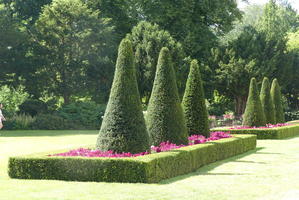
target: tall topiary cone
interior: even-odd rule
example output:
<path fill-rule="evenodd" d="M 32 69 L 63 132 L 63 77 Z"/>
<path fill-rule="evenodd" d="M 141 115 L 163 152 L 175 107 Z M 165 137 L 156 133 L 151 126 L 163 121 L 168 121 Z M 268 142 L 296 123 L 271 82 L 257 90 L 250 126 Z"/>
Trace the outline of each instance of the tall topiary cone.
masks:
<path fill-rule="evenodd" d="M 132 46 L 130 40 L 122 40 L 119 47 L 115 73 L 113 82 L 107 107 L 97 141 L 96 147 L 102 151 L 111 150 L 118 152 L 129 152 L 134 153 L 143 152 L 149 150 L 149 139 L 142 111 L 139 92 L 137 86 Z"/>
<path fill-rule="evenodd" d="M 188 135 L 185 121 L 178 93 L 177 85 L 175 77 L 175 73 L 173 68 L 170 54 L 168 49 L 164 47 L 161 50 L 159 56 L 154 83 L 148 107 L 147 120 L 148 131 L 150 136 L 150 140 L 152 145 L 158 145 L 162 142 L 169 141 L 176 144 L 188 144 Z"/>
<path fill-rule="evenodd" d="M 245 112 L 243 118 L 243 126 L 255 127 L 264 126 L 266 123 L 265 115 L 263 110 L 257 86 L 256 79 L 254 78 L 252 78 L 250 84 L 249 93 L 246 106 Z"/>
<path fill-rule="evenodd" d="M 284 123 L 285 121 L 284 113 L 283 109 L 282 102 L 281 90 L 278 82 L 276 78 L 272 81 L 271 90 L 271 97 L 274 105 L 275 111 L 275 116 L 276 120 L 275 123 Z"/>
<path fill-rule="evenodd" d="M 260 97 L 263 109 L 265 114 L 266 122 L 268 124 L 275 124 L 275 111 L 274 106 L 270 92 L 270 83 L 268 78 L 266 77 L 264 77 L 262 84 L 260 95 Z"/>
<path fill-rule="evenodd" d="M 209 125 L 208 114 L 205 102 L 204 91 L 199 68 L 197 60 L 193 60 L 191 63 L 185 91 L 182 103 L 185 116 L 186 120 L 187 128 L 189 135 L 198 134 L 205 135 L 203 136 L 210 137 L 210 132 Z"/>

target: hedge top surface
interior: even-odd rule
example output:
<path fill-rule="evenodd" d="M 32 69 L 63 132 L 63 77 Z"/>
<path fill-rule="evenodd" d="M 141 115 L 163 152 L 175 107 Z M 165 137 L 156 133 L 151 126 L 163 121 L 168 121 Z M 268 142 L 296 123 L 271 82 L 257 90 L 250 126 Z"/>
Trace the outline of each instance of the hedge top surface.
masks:
<path fill-rule="evenodd" d="M 204 92 L 203 85 L 201 78 L 199 66 L 197 60 L 193 60 L 191 63 L 185 91 L 182 103 L 189 135 L 198 134 L 204 135 L 205 137 L 209 137 L 210 133 L 208 115 L 207 108 L 206 108 Z"/>
<path fill-rule="evenodd" d="M 146 117 L 149 135 L 151 140 L 151 144 L 156 146 L 163 142 L 168 141 L 175 144 L 188 144 L 188 136 L 186 124 L 178 93 L 176 79 L 170 54 L 168 48 L 163 47 L 160 52 L 157 67 L 156 74 L 150 99 L 148 107 L 147 117 Z"/>
<path fill-rule="evenodd" d="M 278 81 L 276 78 L 272 81 L 271 90 L 271 95 L 275 110 L 275 115 L 276 123 L 284 123 L 285 121 L 283 108 L 282 104 L 282 100 L 281 89 L 279 85 Z"/>
<path fill-rule="evenodd" d="M 129 152 L 133 153 L 142 152 L 149 150 L 149 139 L 142 111 L 142 107 L 138 90 L 136 76 L 132 46 L 130 40 L 125 39 L 120 43 L 115 73 L 109 99 L 100 131 L 97 142 L 97 148 L 103 151 L 112 150 L 116 152 Z"/>
<path fill-rule="evenodd" d="M 245 111 L 242 125 L 245 126 L 253 127 L 257 127 L 262 126 L 266 124 L 265 115 L 262 106 L 257 86 L 256 79 L 254 78 L 252 78 L 250 84 L 249 93 Z"/>
<path fill-rule="evenodd" d="M 276 120 L 275 119 L 275 111 L 274 106 L 270 92 L 270 83 L 268 78 L 266 77 L 264 77 L 262 84 L 260 95 L 260 97 L 263 109 L 265 114 L 266 122 L 268 124 L 275 124 Z"/>

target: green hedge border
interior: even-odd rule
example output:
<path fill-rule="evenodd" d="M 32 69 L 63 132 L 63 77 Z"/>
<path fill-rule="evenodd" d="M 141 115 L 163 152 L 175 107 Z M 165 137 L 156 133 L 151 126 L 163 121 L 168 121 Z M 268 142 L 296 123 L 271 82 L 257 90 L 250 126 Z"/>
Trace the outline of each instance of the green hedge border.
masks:
<path fill-rule="evenodd" d="M 299 134 L 299 124 L 293 124 L 295 125 L 291 125 L 282 127 L 263 129 L 236 129 L 220 128 L 216 128 L 211 131 L 228 131 L 232 134 L 253 134 L 257 135 L 257 139 L 283 139 L 298 136 Z"/>
<path fill-rule="evenodd" d="M 48 157 L 47 154 L 34 155 L 25 157 L 11 157 L 9 160 L 8 173 L 11 178 L 26 179 L 48 179 L 74 181 L 116 182 L 129 182 L 134 183 L 138 182 L 145 183 L 156 183 L 162 180 L 192 172 L 204 165 L 243 153 L 256 148 L 256 135 L 238 135 L 233 137 L 186 147 L 165 152 L 132 158 L 95 158 L 73 157 Z"/>

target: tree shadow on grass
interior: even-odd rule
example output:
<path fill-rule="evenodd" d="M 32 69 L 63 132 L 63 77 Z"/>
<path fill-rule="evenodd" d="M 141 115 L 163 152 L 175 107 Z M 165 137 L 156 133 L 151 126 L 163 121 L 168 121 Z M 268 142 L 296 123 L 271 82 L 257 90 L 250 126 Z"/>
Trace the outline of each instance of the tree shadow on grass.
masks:
<path fill-rule="evenodd" d="M 98 130 L 19 130 L 15 131 L 0 131 L 0 137 L 34 137 L 53 136 L 63 136 L 82 135 L 94 135 L 98 134 Z"/>
<path fill-rule="evenodd" d="M 246 156 L 252 154 L 257 153 L 261 150 L 265 148 L 263 147 L 259 147 L 255 149 L 239 155 L 220 161 L 215 162 L 207 165 L 200 168 L 194 172 L 187 174 L 164 180 L 159 183 L 160 184 L 162 185 L 167 184 L 171 184 L 178 181 L 194 176 L 201 175 L 235 175 L 239 176 L 246 175 L 251 175 L 247 173 L 211 173 L 210 171 L 219 166 L 225 163 L 232 162 L 243 162 L 255 164 L 267 164 L 263 162 L 247 161 L 242 161 L 238 160 Z"/>

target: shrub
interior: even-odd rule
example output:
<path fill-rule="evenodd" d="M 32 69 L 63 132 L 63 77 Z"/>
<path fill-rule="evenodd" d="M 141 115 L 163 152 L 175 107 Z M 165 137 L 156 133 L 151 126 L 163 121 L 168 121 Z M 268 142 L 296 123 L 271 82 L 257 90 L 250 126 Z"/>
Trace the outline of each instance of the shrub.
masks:
<path fill-rule="evenodd" d="M 9 159 L 8 173 L 11 178 L 32 179 L 54 179 L 72 181 L 91 181 L 122 182 L 129 182 L 134 183 L 138 182 L 147 183 L 156 183 L 162 180 L 189 173 L 196 170 L 204 165 L 252 150 L 256 147 L 256 136 L 250 135 L 239 135 L 234 137 L 181 148 L 160 153 L 147 155 L 134 158 L 95 158 L 73 157 L 49 157 L 44 154 L 34 155 L 27 157 L 14 157 Z"/>
<path fill-rule="evenodd" d="M 133 52 L 131 42 L 125 38 L 121 43 L 119 47 L 116 69 L 110 95 L 107 107 L 97 141 L 97 148 L 103 151 L 110 150 L 117 152 L 129 152 L 134 153 L 143 152 L 149 150 L 149 142 L 148 135 L 143 115 L 139 92 L 137 87 L 136 72 L 134 64 Z"/>
<path fill-rule="evenodd" d="M 274 105 L 275 111 L 275 115 L 276 123 L 283 123 L 285 122 L 284 113 L 283 109 L 282 102 L 281 90 L 279 85 L 277 79 L 275 79 L 272 81 L 271 90 L 271 97 Z"/>
<path fill-rule="evenodd" d="M 249 93 L 245 111 L 243 118 L 243 126 L 255 127 L 262 126 L 266 124 L 265 115 L 262 106 L 258 91 L 257 86 L 256 79 L 254 78 L 252 78 L 250 84 Z"/>
<path fill-rule="evenodd" d="M 88 101 L 90 102 L 78 102 L 65 105 L 64 105 L 58 110 L 57 115 L 58 115 L 68 121 L 76 122 L 81 127 L 85 129 L 99 129 L 101 124 L 102 119 L 102 115 L 103 117 L 105 111 L 106 105 L 98 105 L 94 102 L 92 101 Z"/>
<path fill-rule="evenodd" d="M 147 124 L 152 146 L 153 145 L 159 145 L 161 142 L 168 141 L 175 144 L 187 144 L 188 142 L 187 138 L 188 134 L 183 112 L 179 98 L 175 75 L 170 55 L 168 48 L 163 47 L 160 52 L 158 61 L 156 74 L 150 99 L 148 107 L 147 116 Z"/>
<path fill-rule="evenodd" d="M 31 117 L 30 115 L 23 114 L 19 114 L 11 117 L 7 118 L 7 121 L 3 122 L 4 124 L 4 130 L 27 130 L 32 129 L 32 125 L 33 125 L 36 119 L 35 117 Z"/>
<path fill-rule="evenodd" d="M 270 86 L 269 79 L 266 77 L 264 77 L 262 84 L 260 95 L 260 97 L 263 109 L 265 114 L 266 122 L 268 124 L 275 124 L 275 111 L 273 102 L 271 97 L 270 90 Z"/>
<path fill-rule="evenodd" d="M 209 122 L 207 108 L 205 103 L 205 99 L 202 81 L 197 60 L 193 60 L 190 66 L 190 70 L 187 81 L 186 86 L 185 92 L 182 103 L 184 112 L 186 118 L 186 122 L 187 128 L 189 135 L 198 134 L 204 135 L 205 137 L 209 137 L 210 133 L 209 126 Z"/>
<path fill-rule="evenodd" d="M 293 111 L 291 112 L 285 112 L 285 117 L 286 121 L 290 121 L 299 120 L 299 111 Z"/>
<path fill-rule="evenodd" d="M 56 114 L 38 114 L 35 121 L 32 125 L 32 129 L 41 130 L 58 130 L 77 129 L 81 129 L 81 127 L 78 127 L 77 123 L 69 121 Z"/>
<path fill-rule="evenodd" d="M 31 116 L 35 116 L 40 113 L 47 113 L 48 109 L 47 104 L 44 102 L 40 100 L 34 99 L 28 99 L 19 106 L 20 111 L 19 112 L 19 113 L 23 113 Z"/>

